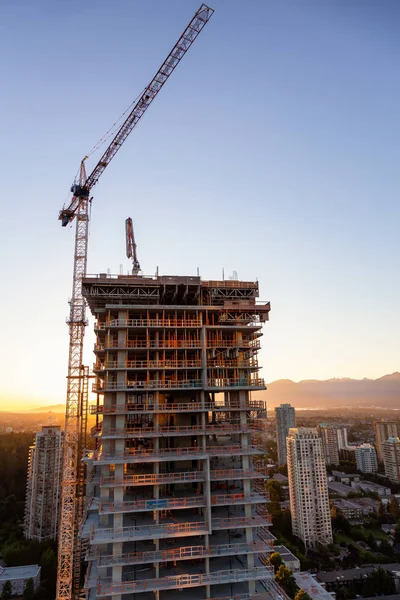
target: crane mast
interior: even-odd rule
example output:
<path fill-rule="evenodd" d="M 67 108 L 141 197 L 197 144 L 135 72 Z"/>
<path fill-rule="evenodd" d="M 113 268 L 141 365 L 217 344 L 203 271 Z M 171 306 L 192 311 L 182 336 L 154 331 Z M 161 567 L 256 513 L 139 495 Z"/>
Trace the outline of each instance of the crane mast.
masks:
<path fill-rule="evenodd" d="M 82 439 L 86 425 L 85 409 L 83 405 L 87 405 L 87 368 L 83 367 L 83 347 L 85 328 L 87 324 L 85 301 L 82 295 L 82 280 L 86 274 L 88 243 L 89 209 L 91 201 L 90 191 L 97 183 L 101 175 L 144 114 L 174 70 L 211 17 L 214 11 L 206 5 L 202 4 L 149 84 L 145 89 L 90 175 L 86 177 L 85 164 L 86 156 L 81 163 L 79 181 L 74 183 L 71 189 L 73 196 L 60 212 L 59 217 L 64 227 L 75 219 L 76 223 L 72 294 L 69 317 L 67 321 L 69 326 L 69 350 L 67 384 L 63 474 L 59 532 L 57 585 L 56 600 L 77 600 L 80 596 L 80 558 L 79 528 L 82 515 L 80 492 L 83 486 L 83 475 L 80 466 L 82 455 Z"/>

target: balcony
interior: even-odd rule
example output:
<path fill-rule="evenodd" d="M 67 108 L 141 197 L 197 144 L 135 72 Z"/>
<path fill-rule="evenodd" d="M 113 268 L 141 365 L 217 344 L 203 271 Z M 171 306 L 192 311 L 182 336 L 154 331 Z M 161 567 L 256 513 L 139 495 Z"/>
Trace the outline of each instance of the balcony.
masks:
<path fill-rule="evenodd" d="M 118 349 L 122 350 L 133 349 L 181 349 L 202 348 L 201 340 L 188 340 L 176 339 L 174 340 L 126 340 L 122 342 L 118 342 L 117 340 L 106 340 L 105 343 L 96 343 L 94 346 L 94 352 L 102 352 L 106 350 Z"/>
<path fill-rule="evenodd" d="M 149 402 L 145 403 L 130 402 L 121 405 L 111 404 L 106 406 L 102 405 L 90 405 L 89 410 L 90 414 L 124 414 L 133 413 L 138 414 L 155 413 L 153 412 L 166 413 L 195 412 L 207 412 L 211 411 L 216 412 L 247 411 L 265 411 L 265 401 L 248 401 L 244 403 L 217 404 L 209 402 L 202 403 L 200 402 L 178 403 L 172 403 L 154 404 Z"/>
<path fill-rule="evenodd" d="M 237 569 L 213 572 L 208 574 L 182 574 L 165 577 L 158 579 L 148 579 L 115 583 L 108 579 L 99 578 L 97 586 L 97 597 L 111 596 L 115 595 L 132 594 L 149 591 L 181 589 L 186 588 L 191 588 L 200 586 L 251 581 L 273 578 L 273 568 L 263 566 L 250 569 Z"/>
<path fill-rule="evenodd" d="M 127 487 L 135 487 L 151 485 L 159 485 L 175 483 L 202 482 L 206 481 L 206 471 L 191 470 L 187 471 L 156 474 L 154 473 L 126 475 L 122 477 L 110 476 L 101 476 L 99 480 L 100 486 L 105 487 L 118 487 L 122 486 Z M 222 469 L 210 471 L 210 481 L 221 481 L 249 479 L 260 479 L 268 477 L 265 473 L 254 468 L 246 469 Z"/>
<path fill-rule="evenodd" d="M 157 551 L 139 552 L 116 555 L 99 555 L 98 558 L 94 555 L 90 556 L 88 560 L 97 558 L 99 566 L 117 566 L 164 562 L 199 559 L 210 557 L 216 557 L 266 552 L 270 552 L 270 544 L 263 542 L 254 542 L 249 544 L 245 543 L 214 545 L 209 547 L 198 545 Z"/>
<path fill-rule="evenodd" d="M 162 319 L 114 319 L 104 322 L 96 322 L 94 328 L 96 330 L 104 330 L 114 328 L 121 328 L 125 329 L 130 328 L 197 328 L 202 327 L 202 323 L 200 319 L 185 319 L 166 318 Z"/>
<path fill-rule="evenodd" d="M 192 522 L 155 524 L 113 528 L 103 528 L 93 527 L 90 531 L 90 542 L 93 544 L 101 544 L 167 538 L 177 538 L 198 535 L 205 535 L 210 533 L 209 527 L 205 521 Z M 211 531 L 230 529 L 265 527 L 272 525 L 268 521 L 260 516 L 252 517 L 235 517 L 222 519 L 218 518 L 212 519 Z"/>
<path fill-rule="evenodd" d="M 144 390 L 164 390 L 197 389 L 202 388 L 202 379 L 191 379 L 189 380 L 170 380 L 162 381 L 158 380 L 142 381 L 126 381 L 125 383 L 109 382 L 101 382 L 93 384 L 92 388 L 92 392 L 97 393 L 101 393 L 117 391 L 128 391 L 134 389 L 139 391 Z M 233 388 L 246 388 L 265 389 L 265 380 L 261 378 L 209 378 L 207 383 L 204 389 L 209 390 L 217 390 Z"/>
<path fill-rule="evenodd" d="M 203 496 L 187 496 L 189 497 L 175 498 L 147 499 L 131 501 L 117 502 L 108 502 L 100 501 L 99 506 L 99 514 L 111 514 L 152 511 L 157 510 L 170 510 L 191 508 L 202 507 L 206 506 L 206 498 Z M 231 506 L 247 504 L 263 504 L 267 502 L 266 497 L 259 494 L 252 494 L 246 495 L 244 493 L 211 495 L 211 506 Z"/>
<path fill-rule="evenodd" d="M 200 359 L 186 360 L 175 360 L 171 359 L 169 360 L 149 360 L 145 361 L 131 360 L 127 360 L 122 362 L 114 361 L 106 361 L 104 364 L 98 361 L 93 364 L 93 371 L 118 370 L 164 370 L 169 369 L 173 370 L 180 369 L 198 369 L 202 367 L 202 362 Z"/>
<path fill-rule="evenodd" d="M 100 393 L 116 391 L 125 391 L 133 389 L 138 390 L 143 390 L 147 389 L 156 390 L 162 390 L 166 389 L 170 390 L 189 389 L 197 389 L 202 387 L 202 383 L 201 379 L 190 379 L 192 380 L 166 381 L 153 380 L 147 381 L 126 381 L 125 383 L 109 382 L 102 382 L 93 384 L 92 389 L 93 393 Z"/>
<path fill-rule="evenodd" d="M 243 340 L 213 339 L 209 339 L 206 343 L 207 348 L 248 348 L 254 350 L 259 350 L 261 346 L 260 341 L 255 339 L 253 340 Z"/>
<path fill-rule="evenodd" d="M 158 450 L 150 449 L 144 449 L 140 450 L 132 448 L 121 451 L 106 452 L 101 449 L 93 452 L 88 452 L 84 460 L 97 462 L 99 464 L 113 464 L 138 463 L 168 461 L 199 459 L 214 456 L 260 455 L 265 451 L 256 446 L 229 445 L 225 446 L 209 446 L 204 449 L 201 447 L 190 447 L 166 448 Z"/>
<path fill-rule="evenodd" d="M 217 435 L 228 435 L 236 433 L 257 433 L 263 430 L 263 425 L 255 422 L 247 424 L 233 424 L 229 423 L 216 425 L 206 424 L 204 428 L 201 424 L 192 426 L 162 426 L 157 429 L 153 427 L 145 427 L 103 428 L 102 424 L 91 427 L 91 437 L 101 437 L 104 439 L 116 439 L 140 437 L 141 438 L 150 438 L 178 436 Z"/>
<path fill-rule="evenodd" d="M 208 377 L 206 390 L 218 390 L 228 388 L 250 388 L 265 389 L 265 382 L 263 378 L 245 378 L 247 377 L 239 378 L 212 378 Z"/>

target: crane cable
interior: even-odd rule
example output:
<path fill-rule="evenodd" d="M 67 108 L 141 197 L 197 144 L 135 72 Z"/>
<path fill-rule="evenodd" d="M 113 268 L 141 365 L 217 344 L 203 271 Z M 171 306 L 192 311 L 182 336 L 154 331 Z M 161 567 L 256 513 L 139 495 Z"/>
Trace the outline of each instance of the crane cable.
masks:
<path fill-rule="evenodd" d="M 120 123 L 125 116 L 132 108 L 137 101 L 144 93 L 144 88 L 120 116 L 110 128 L 98 142 L 94 145 L 92 149 L 88 152 L 87 157 L 89 157 L 114 135 Z"/>

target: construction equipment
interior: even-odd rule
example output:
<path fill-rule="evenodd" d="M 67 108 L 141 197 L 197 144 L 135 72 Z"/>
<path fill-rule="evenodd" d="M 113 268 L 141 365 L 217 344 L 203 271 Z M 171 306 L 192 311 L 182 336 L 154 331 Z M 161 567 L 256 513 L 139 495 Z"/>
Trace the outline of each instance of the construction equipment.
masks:
<path fill-rule="evenodd" d="M 80 597 L 79 565 L 80 557 L 76 552 L 80 546 L 78 542 L 80 508 L 77 510 L 79 491 L 82 487 L 80 463 L 81 457 L 82 419 L 83 410 L 82 405 L 82 383 L 84 375 L 82 369 L 84 332 L 87 324 L 85 303 L 82 293 L 82 280 L 86 273 L 88 242 L 89 208 L 91 203 L 90 191 L 95 186 L 103 172 L 148 108 L 174 70 L 211 17 L 214 11 L 206 5 L 202 4 L 152 80 L 142 93 L 90 175 L 86 177 L 85 164 L 86 156 L 81 163 L 79 178 L 70 189 L 73 195 L 69 203 L 64 206 L 59 215 L 63 228 L 76 218 L 76 227 L 72 297 L 70 303 L 70 314 L 68 319 L 70 340 L 68 366 L 62 494 L 59 531 L 57 589 L 56 600 L 74 600 Z"/>
<path fill-rule="evenodd" d="M 131 258 L 133 263 L 132 275 L 138 275 L 140 271 L 140 264 L 137 258 L 137 246 L 135 242 L 134 232 L 133 227 L 132 219 L 130 217 L 125 220 L 126 242 L 126 252 L 127 258 Z"/>

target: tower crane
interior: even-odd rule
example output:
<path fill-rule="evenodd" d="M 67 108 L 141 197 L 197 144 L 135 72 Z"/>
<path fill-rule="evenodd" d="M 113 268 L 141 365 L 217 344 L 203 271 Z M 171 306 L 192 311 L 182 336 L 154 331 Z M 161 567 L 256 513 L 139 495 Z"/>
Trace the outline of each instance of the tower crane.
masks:
<path fill-rule="evenodd" d="M 85 301 L 82 294 L 82 280 L 86 273 L 88 242 L 89 208 L 91 203 L 90 193 L 102 174 L 153 101 L 161 89 L 211 17 L 214 11 L 206 5 L 202 4 L 153 78 L 142 93 L 90 175 L 86 175 L 85 163 L 86 157 L 82 160 L 78 179 L 71 188 L 72 197 L 59 213 L 63 228 L 75 219 L 76 225 L 72 295 L 68 320 L 70 341 L 69 345 L 63 471 L 58 549 L 57 600 L 76 600 L 80 595 L 79 569 L 80 565 L 80 546 L 78 532 L 82 515 L 81 503 L 78 499 L 79 490 L 83 487 L 80 465 L 82 454 L 82 421 L 83 415 L 82 400 L 85 396 L 85 370 L 82 365 L 84 333 L 87 324 Z"/>
<path fill-rule="evenodd" d="M 126 242 L 126 253 L 127 257 L 132 259 L 133 266 L 132 271 L 132 275 L 138 275 L 140 271 L 140 264 L 137 258 L 137 246 L 135 240 L 132 220 L 130 217 L 125 220 Z"/>

